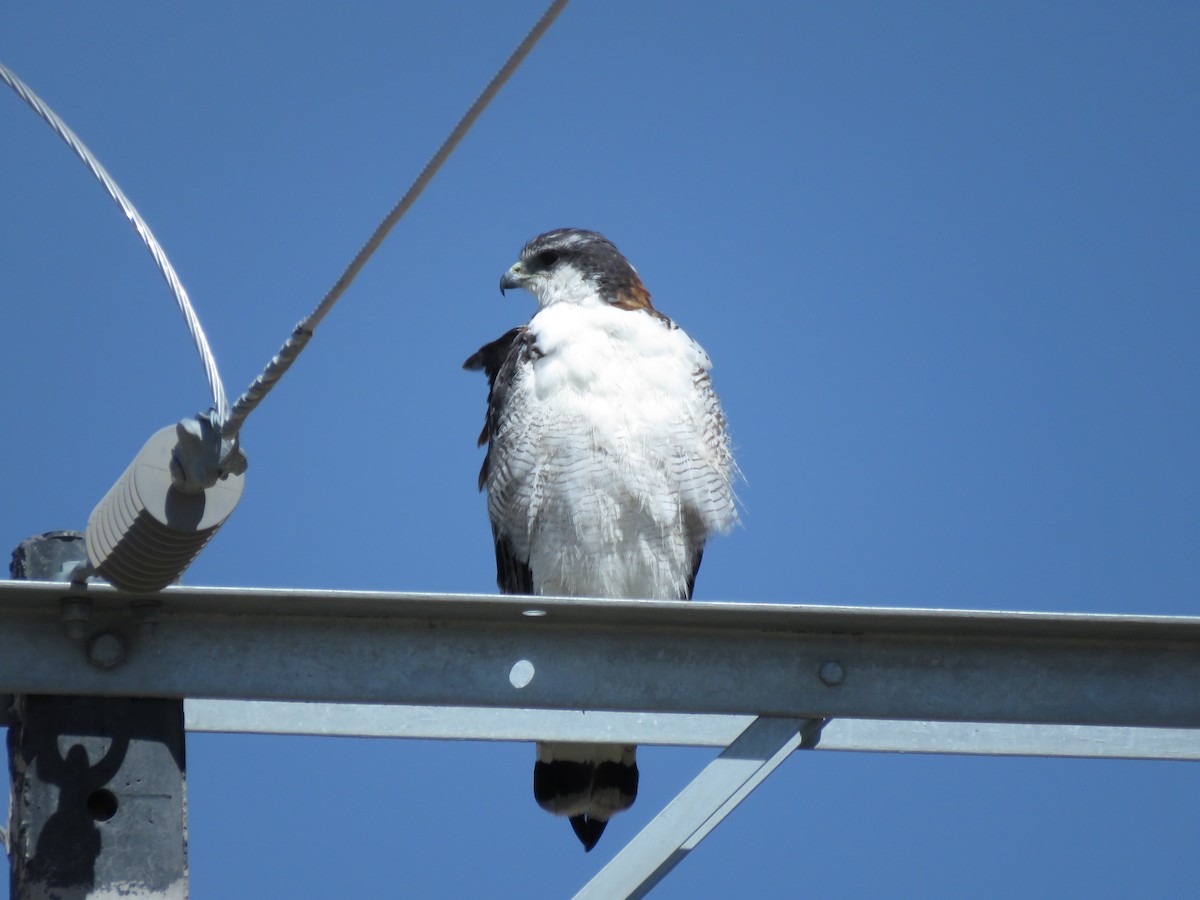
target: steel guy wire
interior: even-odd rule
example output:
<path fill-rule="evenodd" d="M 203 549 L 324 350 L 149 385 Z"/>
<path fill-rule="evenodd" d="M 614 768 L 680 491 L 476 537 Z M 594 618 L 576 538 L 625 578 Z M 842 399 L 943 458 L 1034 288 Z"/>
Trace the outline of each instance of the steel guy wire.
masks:
<path fill-rule="evenodd" d="M 71 147 L 122 210 L 142 239 L 175 297 L 204 366 L 220 431 L 227 438 L 235 437 L 249 414 L 254 410 L 307 344 L 316 328 L 401 218 L 405 215 L 499 91 L 514 73 L 565 7 L 569 0 L 554 0 L 469 108 L 399 201 L 377 227 L 368 240 L 314 310 L 300 322 L 264 370 L 230 408 L 213 354 L 186 292 L 168 258 L 147 224 L 105 169 L 76 135 L 32 90 L 0 62 L 0 77 Z"/>
<path fill-rule="evenodd" d="M 220 429 L 227 438 L 237 434 L 249 413 L 254 410 L 307 344 L 317 326 L 348 287 L 397 222 L 403 217 L 492 100 L 555 20 L 569 0 L 554 0 L 464 115 L 400 200 L 377 227 L 366 243 L 313 311 L 299 323 L 266 368 L 237 400 L 228 416 L 222 420 Z"/>
<path fill-rule="evenodd" d="M 228 403 L 215 358 L 185 289 L 161 246 L 146 223 L 112 178 L 91 152 L 67 125 L 13 72 L 0 61 L 0 78 L 46 122 L 78 156 L 121 209 L 145 245 L 174 296 L 204 367 L 213 402 L 213 407 L 219 420 L 223 420 L 229 413 Z"/>

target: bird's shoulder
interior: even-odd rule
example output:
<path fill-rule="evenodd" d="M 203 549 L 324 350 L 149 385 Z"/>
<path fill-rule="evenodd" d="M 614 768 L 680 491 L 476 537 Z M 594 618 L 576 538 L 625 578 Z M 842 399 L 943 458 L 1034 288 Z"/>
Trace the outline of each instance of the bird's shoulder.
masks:
<path fill-rule="evenodd" d="M 510 330 L 500 337 L 485 344 L 465 361 L 462 366 L 465 371 L 484 371 L 489 381 L 489 387 L 494 387 L 498 377 L 514 350 L 530 340 L 527 326 L 518 326 Z"/>

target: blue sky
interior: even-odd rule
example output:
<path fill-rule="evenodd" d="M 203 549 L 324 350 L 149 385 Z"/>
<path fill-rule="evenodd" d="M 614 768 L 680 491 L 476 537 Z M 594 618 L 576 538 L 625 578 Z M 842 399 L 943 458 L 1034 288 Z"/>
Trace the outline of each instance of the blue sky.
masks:
<path fill-rule="evenodd" d="M 638 267 L 657 304 L 708 349 L 743 467 L 744 528 L 710 546 L 697 585 L 698 599 L 1163 614 L 1200 613 L 1200 251 L 1199 7 L 1189 3 L 653 4 L 575 0 L 330 316 L 303 357 L 242 432 L 251 465 L 241 507 L 185 577 L 192 584 L 468 592 L 495 590 L 489 531 L 475 479 L 485 384 L 460 361 L 532 312 L 530 297 L 497 294 L 497 280 L 529 236 L 565 224 L 605 231 Z M 195 301 L 232 395 L 240 392 L 329 286 L 543 8 L 539 3 L 98 5 L 49 2 L 0 8 L 0 54 L 88 143 L 154 228 Z M 1183 764 L 826 754 L 794 757 L 672 874 L 654 896 L 1185 896 L 1195 890 L 1199 768 Z M 585 857 L 566 825 L 539 812 L 530 795 L 531 746 L 194 735 L 188 742 L 191 881 L 195 897 L 466 896 L 562 897 L 579 886 L 703 766 L 711 751 L 643 751 L 641 798 Z M 0 378 L 10 397 L 0 527 L 9 546 L 43 530 L 78 527 L 152 432 L 208 405 L 202 373 L 168 293 L 135 236 L 70 152 L 10 93 L 0 98 L 3 306 Z"/>

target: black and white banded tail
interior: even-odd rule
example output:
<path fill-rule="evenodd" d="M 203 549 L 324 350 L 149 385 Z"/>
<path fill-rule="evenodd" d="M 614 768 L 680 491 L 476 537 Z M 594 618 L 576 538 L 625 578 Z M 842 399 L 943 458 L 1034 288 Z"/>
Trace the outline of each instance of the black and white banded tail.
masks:
<path fill-rule="evenodd" d="M 537 803 L 544 809 L 556 815 L 567 816 L 577 836 L 587 852 L 596 845 L 612 815 L 630 807 L 636 798 L 638 783 L 635 745 L 599 744 L 538 743 L 534 773 L 534 793 Z"/>

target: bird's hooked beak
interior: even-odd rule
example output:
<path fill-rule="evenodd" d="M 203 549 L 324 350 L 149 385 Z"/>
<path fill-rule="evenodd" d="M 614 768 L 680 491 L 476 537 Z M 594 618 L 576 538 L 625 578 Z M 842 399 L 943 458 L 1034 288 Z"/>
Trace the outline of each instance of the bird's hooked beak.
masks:
<path fill-rule="evenodd" d="M 500 281 L 500 291 L 502 295 L 509 289 L 525 287 L 529 280 L 529 276 L 525 270 L 524 263 L 520 261 L 515 263 L 505 272 Z"/>

